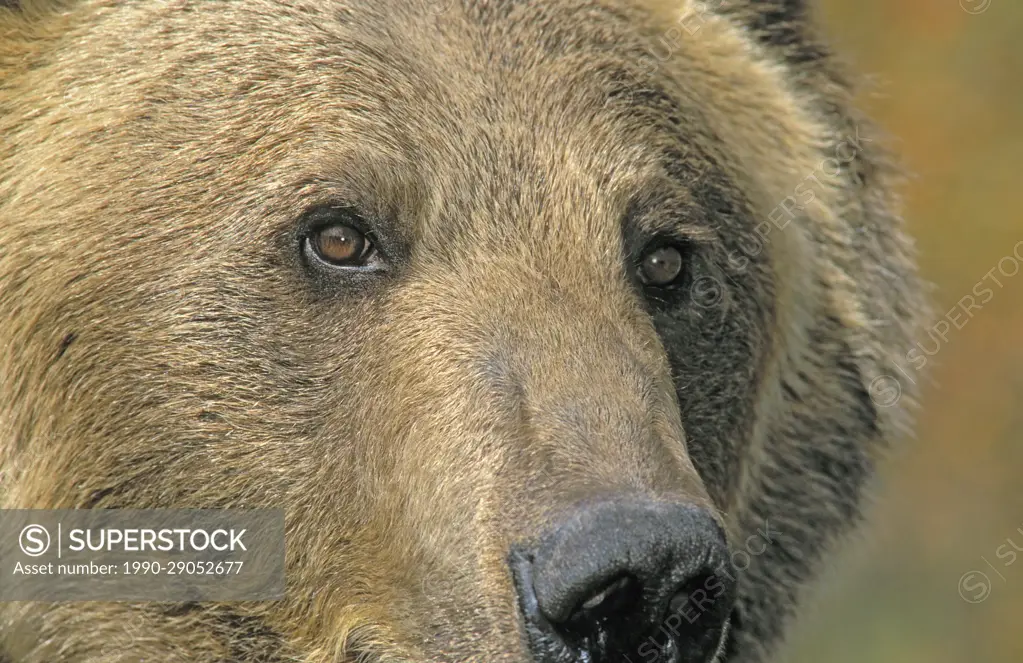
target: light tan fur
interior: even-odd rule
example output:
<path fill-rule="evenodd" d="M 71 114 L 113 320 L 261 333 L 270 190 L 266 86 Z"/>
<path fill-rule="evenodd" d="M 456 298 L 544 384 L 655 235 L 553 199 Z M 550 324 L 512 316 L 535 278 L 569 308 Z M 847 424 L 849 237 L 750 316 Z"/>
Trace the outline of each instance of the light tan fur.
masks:
<path fill-rule="evenodd" d="M 871 397 L 874 381 L 895 372 L 923 310 L 908 240 L 902 234 L 888 161 L 871 126 L 851 105 L 853 89 L 801 13 L 772 23 L 778 3 L 753 0 L 366 1 L 248 0 L 220 3 L 26 0 L 0 16 L 0 507 L 285 507 L 288 515 L 288 599 L 279 603 L 226 605 L 18 604 L 0 607 L 0 662 L 391 663 L 528 661 L 507 563 L 508 549 L 585 500 L 635 494 L 710 506 L 736 546 L 767 527 L 771 545 L 742 569 L 727 661 L 750 663 L 771 657 L 808 581 L 838 536 L 854 524 L 872 464 L 888 441 L 905 430 L 913 385 L 893 408 Z M 348 202 L 381 227 L 396 258 L 391 276 L 359 285 L 303 267 L 295 237 L 303 211 L 326 200 Z M 693 276 L 721 289 L 713 307 L 685 299 L 661 310 L 630 282 L 630 235 L 677 235 L 693 246 Z M 775 223 L 776 209 L 815 173 L 812 199 Z M 833 176 L 820 173 L 842 144 L 854 146 Z"/>

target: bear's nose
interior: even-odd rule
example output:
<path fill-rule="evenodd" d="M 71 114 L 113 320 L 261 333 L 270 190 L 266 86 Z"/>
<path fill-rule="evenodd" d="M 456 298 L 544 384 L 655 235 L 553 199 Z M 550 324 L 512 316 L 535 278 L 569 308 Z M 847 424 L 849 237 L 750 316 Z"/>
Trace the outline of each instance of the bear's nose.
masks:
<path fill-rule="evenodd" d="M 647 663 L 700 663 L 712 660 L 721 644 L 735 594 L 734 571 L 728 566 L 728 549 L 722 531 L 708 510 L 690 505 L 629 499 L 603 502 L 580 508 L 541 538 L 536 546 L 513 548 L 510 559 L 528 639 L 535 663 L 627 663 L 632 660 Z"/>

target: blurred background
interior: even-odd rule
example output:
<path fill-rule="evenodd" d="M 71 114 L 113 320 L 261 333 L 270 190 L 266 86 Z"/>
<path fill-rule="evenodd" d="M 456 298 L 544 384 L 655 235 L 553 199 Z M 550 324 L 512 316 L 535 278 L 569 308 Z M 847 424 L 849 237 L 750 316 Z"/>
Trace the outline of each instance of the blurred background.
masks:
<path fill-rule="evenodd" d="M 886 128 L 912 177 L 904 189 L 908 225 L 918 241 L 923 275 L 935 286 L 935 325 L 982 280 L 994 295 L 970 316 L 951 312 L 956 322 L 929 361 L 918 437 L 896 451 L 883 472 L 867 530 L 849 544 L 810 599 L 782 660 L 791 663 L 1023 663 L 1023 262 L 1013 257 L 1014 246 L 1023 239 L 1023 0 L 812 0 L 834 45 L 867 81 L 860 103 Z M 926 339 L 927 352 L 935 352 L 935 341 Z"/>

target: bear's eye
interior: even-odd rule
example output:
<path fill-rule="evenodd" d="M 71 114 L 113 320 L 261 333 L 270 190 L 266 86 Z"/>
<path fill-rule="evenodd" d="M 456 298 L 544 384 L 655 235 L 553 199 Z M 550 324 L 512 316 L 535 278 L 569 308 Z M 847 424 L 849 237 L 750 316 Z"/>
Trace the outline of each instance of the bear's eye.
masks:
<path fill-rule="evenodd" d="M 366 265 L 374 250 L 374 245 L 364 233 L 351 225 L 339 223 L 322 227 L 312 232 L 309 236 L 307 241 L 314 254 L 322 261 L 334 266 L 355 267 Z"/>
<path fill-rule="evenodd" d="M 672 245 L 663 245 L 648 251 L 642 257 L 639 267 L 639 276 L 642 283 L 649 286 L 662 287 L 667 287 L 678 281 L 683 271 L 684 262 L 683 253 L 679 247 Z"/>

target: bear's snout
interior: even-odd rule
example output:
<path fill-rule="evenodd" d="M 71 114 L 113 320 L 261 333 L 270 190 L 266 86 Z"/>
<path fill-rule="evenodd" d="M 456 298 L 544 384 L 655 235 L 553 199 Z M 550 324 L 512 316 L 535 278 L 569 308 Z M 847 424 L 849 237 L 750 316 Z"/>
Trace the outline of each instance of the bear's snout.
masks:
<path fill-rule="evenodd" d="M 711 661 L 721 644 L 735 595 L 735 579 L 728 566 L 728 548 L 722 530 L 707 509 L 691 505 L 628 498 L 582 506 L 543 535 L 535 545 L 516 546 L 509 557 L 531 651 L 536 663 L 656 661 L 666 663 Z"/>

